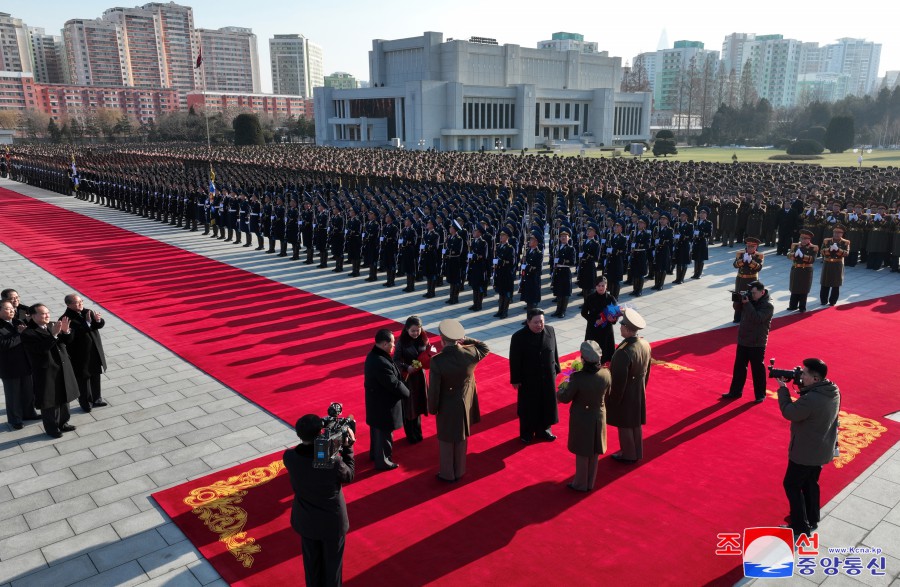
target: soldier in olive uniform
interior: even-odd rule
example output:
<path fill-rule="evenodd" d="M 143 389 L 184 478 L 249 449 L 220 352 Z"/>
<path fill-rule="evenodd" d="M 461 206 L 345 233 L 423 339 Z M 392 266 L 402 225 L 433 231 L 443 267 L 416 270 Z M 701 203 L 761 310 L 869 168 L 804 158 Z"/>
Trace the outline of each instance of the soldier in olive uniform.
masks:
<path fill-rule="evenodd" d="M 734 202 L 733 197 L 730 193 L 720 207 L 720 221 L 719 228 L 723 247 L 731 247 L 734 245 L 737 222 L 738 210 L 738 204 Z"/>
<path fill-rule="evenodd" d="M 838 224 L 833 226 L 831 238 L 824 239 L 820 254 L 823 259 L 823 266 L 820 278 L 820 299 L 821 305 L 835 305 L 838 299 L 843 281 L 844 267 L 844 259 L 849 255 L 852 245 L 850 241 L 843 238 L 845 231 L 844 226 Z"/>
<path fill-rule="evenodd" d="M 791 244 L 788 256 L 792 264 L 789 281 L 790 300 L 787 310 L 806 312 L 807 298 L 812 285 L 813 277 L 813 268 L 815 260 L 818 256 L 819 247 L 811 242 L 814 234 L 810 229 L 800 229 L 800 242 Z"/>
<path fill-rule="evenodd" d="M 890 245 L 891 232 L 890 219 L 887 213 L 886 205 L 880 203 L 868 223 L 868 236 L 866 245 L 867 261 L 867 269 L 876 270 L 880 270 L 884 264 Z"/>
<path fill-rule="evenodd" d="M 760 240 L 754 237 L 748 237 L 744 240 L 746 245 L 744 250 L 737 252 L 733 265 L 738 271 L 735 283 L 735 291 L 739 292 L 743 292 L 748 290 L 750 284 L 758 280 L 760 271 L 764 262 L 764 254 L 758 251 Z M 734 323 L 740 323 L 740 311 L 735 310 Z"/>

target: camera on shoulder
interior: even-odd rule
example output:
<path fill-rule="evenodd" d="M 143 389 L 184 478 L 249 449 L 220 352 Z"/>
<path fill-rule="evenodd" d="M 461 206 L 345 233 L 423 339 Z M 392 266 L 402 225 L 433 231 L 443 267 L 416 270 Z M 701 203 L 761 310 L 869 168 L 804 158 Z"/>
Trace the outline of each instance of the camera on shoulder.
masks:
<path fill-rule="evenodd" d="M 341 457 L 341 449 L 350 437 L 349 430 L 356 431 L 356 422 L 352 416 L 341 418 L 342 404 L 335 402 L 328 407 L 328 416 L 322 419 L 323 430 L 314 442 L 314 449 L 313 468 L 326 469 L 331 469 Z"/>
<path fill-rule="evenodd" d="M 784 379 L 788 381 L 792 381 L 796 386 L 801 387 L 801 380 L 802 368 L 798 366 L 790 370 L 784 369 L 779 369 L 775 368 L 775 359 L 772 358 L 768 367 L 769 378 L 778 379 Z"/>

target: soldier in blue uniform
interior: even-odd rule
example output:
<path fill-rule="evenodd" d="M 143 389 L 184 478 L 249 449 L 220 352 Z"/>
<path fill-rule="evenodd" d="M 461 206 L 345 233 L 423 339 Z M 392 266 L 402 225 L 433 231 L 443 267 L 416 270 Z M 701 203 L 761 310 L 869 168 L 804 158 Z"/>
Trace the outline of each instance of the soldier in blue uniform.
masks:
<path fill-rule="evenodd" d="M 290 243 L 292 250 L 292 260 L 299 260 L 299 211 L 297 201 L 295 197 L 291 197 L 286 213 L 285 221 L 286 225 L 286 237 L 282 244 L 282 256 L 285 256 L 286 252 L 287 243 Z"/>
<path fill-rule="evenodd" d="M 416 230 L 413 225 L 413 219 L 411 215 L 404 216 L 404 226 L 401 232 L 398 242 L 400 250 L 400 262 L 401 268 L 406 278 L 407 285 L 402 291 L 409 293 L 415 291 L 415 282 L 418 262 L 418 235 Z"/>
<path fill-rule="evenodd" d="M 262 204 L 260 203 L 258 195 L 254 192 L 250 197 L 249 208 L 250 208 L 249 215 L 250 232 L 256 235 L 258 245 L 255 250 L 259 251 L 264 249 L 262 231 L 261 217 L 262 213 Z M 248 246 L 250 244 L 248 238 Z"/>
<path fill-rule="evenodd" d="M 345 240 L 345 228 L 344 217 L 336 203 L 332 206 L 332 211 L 329 223 L 329 241 L 332 256 L 336 263 L 336 266 L 333 272 L 338 273 L 343 272 Z"/>
<path fill-rule="evenodd" d="M 588 224 L 586 231 L 586 238 L 581 247 L 577 276 L 577 281 L 580 291 L 579 295 L 583 297 L 587 296 L 592 291 L 597 279 L 597 263 L 600 258 L 600 250 L 601 246 L 598 237 L 597 239 L 598 228 L 596 224 L 592 222 Z"/>
<path fill-rule="evenodd" d="M 328 239 L 329 221 L 328 212 L 324 203 L 320 201 L 317 207 L 317 212 L 314 225 L 314 238 L 316 250 L 319 252 L 319 257 L 320 261 L 318 265 L 319 268 L 327 268 L 328 246 Z"/>
<path fill-rule="evenodd" d="M 508 318 L 508 311 L 513 295 L 516 270 L 516 248 L 509 242 L 513 232 L 509 227 L 502 227 L 499 234 L 500 241 L 496 248 L 496 257 L 494 263 L 494 288 L 499 297 L 499 305 L 498 312 L 493 316 L 499 318 Z"/>
<path fill-rule="evenodd" d="M 359 217 L 359 208 L 353 205 L 348 211 L 349 217 L 346 224 L 346 239 L 347 257 L 352 269 L 348 277 L 358 277 L 360 273 L 362 249 L 362 241 L 361 237 L 362 229 L 362 223 Z"/>
<path fill-rule="evenodd" d="M 451 304 L 457 304 L 459 301 L 459 294 L 461 290 L 461 285 L 463 277 L 463 258 L 464 242 L 459 233 L 461 227 L 457 221 L 453 220 L 449 227 L 449 235 L 446 242 L 445 250 L 444 275 L 450 287 L 450 292 L 448 300 L 444 303 Z"/>
<path fill-rule="evenodd" d="M 369 277 L 364 281 L 373 282 L 377 281 L 377 273 L 380 249 L 380 242 L 381 230 L 379 222 L 376 219 L 376 214 L 375 210 L 370 209 L 367 213 L 368 220 L 365 226 L 363 237 L 364 249 L 364 261 L 369 270 Z"/>
<path fill-rule="evenodd" d="M 425 233 L 423 237 L 422 262 L 423 272 L 427 285 L 427 292 L 422 296 L 425 298 L 431 298 L 435 297 L 436 284 L 441 265 L 441 248 L 440 235 L 435 229 L 435 222 L 430 218 L 425 222 Z"/>
<path fill-rule="evenodd" d="M 689 215 L 687 209 L 682 209 L 679 213 L 679 222 L 674 236 L 675 240 L 675 245 L 674 249 L 676 269 L 676 278 L 673 284 L 683 284 L 688 266 L 691 262 L 691 245 L 694 229 L 693 225 L 689 220 Z"/>
<path fill-rule="evenodd" d="M 557 300 L 557 307 L 552 316 L 559 318 L 564 318 L 572 291 L 572 270 L 576 265 L 576 255 L 574 247 L 569 242 L 572 230 L 566 226 L 562 226 L 559 232 L 559 244 L 555 252 L 551 283 L 553 293 Z"/>
<path fill-rule="evenodd" d="M 628 241 L 623 233 L 624 223 L 620 220 L 616 220 L 613 225 L 613 232 L 611 238 L 607 241 L 606 246 L 607 261 L 605 275 L 607 277 L 610 294 L 614 297 L 618 299 L 621 287 L 620 283 L 625 273 L 625 266 L 627 259 Z"/>
<path fill-rule="evenodd" d="M 649 219 L 645 216 L 640 216 L 637 221 L 636 226 L 636 230 L 631 244 L 630 257 L 630 265 L 633 289 L 629 294 L 636 297 L 641 296 L 649 264 L 649 255 L 652 249 L 652 232 L 648 227 Z"/>
<path fill-rule="evenodd" d="M 248 200 L 247 195 L 242 189 L 239 194 L 238 210 L 239 218 L 239 230 L 235 244 L 241 244 L 242 241 L 241 234 L 243 232 L 245 237 L 243 246 L 246 248 L 252 246 L 250 227 L 250 204 Z"/>
<path fill-rule="evenodd" d="M 694 261 L 694 272 L 691 279 L 700 279 L 705 263 L 708 258 L 709 243 L 712 237 L 713 226 L 708 217 L 710 210 L 708 206 L 701 206 L 698 211 L 698 220 L 694 223 L 694 227 L 692 247 L 692 257 Z"/>
<path fill-rule="evenodd" d="M 306 193 L 303 203 L 303 207 L 300 213 L 300 232 L 307 257 L 303 264 L 310 265 L 314 264 L 314 250 L 313 227 L 315 223 L 315 212 L 311 201 Z"/>
<path fill-rule="evenodd" d="M 654 257 L 653 262 L 655 282 L 652 289 L 660 292 L 663 288 L 668 268 L 671 258 L 671 244 L 674 239 L 674 231 L 669 225 L 670 218 L 669 214 L 665 212 L 661 212 L 659 217 L 658 224 L 653 236 L 653 251 Z"/>
<path fill-rule="evenodd" d="M 468 278 L 473 294 L 473 304 L 468 310 L 473 311 L 480 311 L 487 288 L 489 276 L 489 258 L 490 254 L 488 243 L 483 237 L 483 228 L 480 224 L 476 224 L 473 229 L 473 238 L 468 256 Z"/>
<path fill-rule="evenodd" d="M 280 252 L 278 256 L 283 257 L 287 256 L 286 250 L 287 244 L 285 231 L 286 227 L 286 210 L 284 204 L 284 200 L 282 196 L 276 196 L 276 203 L 273 210 L 274 217 L 272 227 L 272 237 L 269 242 L 274 245 L 275 241 L 280 241 Z"/>
<path fill-rule="evenodd" d="M 400 234 L 400 228 L 395 224 L 396 216 L 392 213 L 388 213 L 385 217 L 385 223 L 381 231 L 381 266 L 386 272 L 387 276 L 387 280 L 383 287 L 393 287 L 395 284 L 398 246 L 398 242 Z"/>
<path fill-rule="evenodd" d="M 543 251 L 539 248 L 540 240 L 540 234 L 538 230 L 533 230 L 529 236 L 528 245 L 528 250 L 525 254 L 522 265 L 521 298 L 526 303 L 526 311 L 538 307 L 541 299 L 541 275 L 543 256 Z"/>

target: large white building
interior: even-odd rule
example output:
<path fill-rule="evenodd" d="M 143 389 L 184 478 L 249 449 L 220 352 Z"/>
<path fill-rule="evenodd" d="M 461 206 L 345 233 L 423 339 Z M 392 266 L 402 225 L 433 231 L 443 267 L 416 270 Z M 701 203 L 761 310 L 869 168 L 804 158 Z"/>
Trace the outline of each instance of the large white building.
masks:
<path fill-rule="evenodd" d="M 862 96 L 872 92 L 878 79 L 878 72 L 880 63 L 881 45 L 861 39 L 847 38 L 841 38 L 834 44 L 823 46 L 824 53 L 822 59 L 822 72 L 847 74 L 850 79 L 848 91 L 853 95 Z"/>
<path fill-rule="evenodd" d="M 297 95 L 309 98 L 313 96 L 313 88 L 324 86 L 324 75 L 323 53 L 321 47 L 304 36 L 296 34 L 276 35 L 269 40 L 271 67 L 274 94 Z"/>
<path fill-rule="evenodd" d="M 396 139 L 407 148 L 465 151 L 492 150 L 498 146 L 517 150 L 555 141 L 586 141 L 607 145 L 649 139 L 650 93 L 620 94 L 619 90 L 622 74 L 621 59 L 600 54 L 525 48 L 518 45 L 501 45 L 458 40 L 444 41 L 441 32 L 427 32 L 419 37 L 394 40 L 374 40 L 369 56 L 371 88 L 350 89 L 316 88 L 314 97 L 317 144 L 337 146 L 382 146 Z"/>

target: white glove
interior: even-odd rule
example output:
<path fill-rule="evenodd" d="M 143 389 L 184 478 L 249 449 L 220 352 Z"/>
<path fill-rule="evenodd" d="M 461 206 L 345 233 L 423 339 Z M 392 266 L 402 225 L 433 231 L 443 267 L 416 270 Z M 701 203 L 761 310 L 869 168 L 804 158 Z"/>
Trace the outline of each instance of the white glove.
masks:
<path fill-rule="evenodd" d="M 746 253 L 745 252 L 743 256 L 743 260 L 746 264 L 747 263 L 751 262 L 752 258 L 752 257 L 750 254 Z"/>
<path fill-rule="evenodd" d="M 802 250 L 798 248 L 795 253 L 795 257 L 800 258 L 802 258 L 804 255 Z"/>
<path fill-rule="evenodd" d="M 850 214 L 849 217 L 850 220 L 854 221 L 858 218 L 856 214 Z"/>
<path fill-rule="evenodd" d="M 880 221 L 884 218 L 879 214 L 881 213 L 876 213 L 874 216 L 874 220 L 879 221 Z"/>
<path fill-rule="evenodd" d="M 837 244 L 835 243 L 830 246 L 830 250 L 835 251 L 837 251 L 839 248 Z"/>

